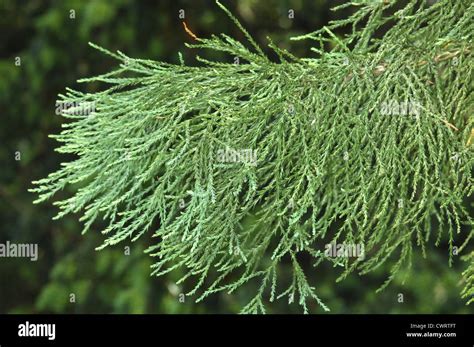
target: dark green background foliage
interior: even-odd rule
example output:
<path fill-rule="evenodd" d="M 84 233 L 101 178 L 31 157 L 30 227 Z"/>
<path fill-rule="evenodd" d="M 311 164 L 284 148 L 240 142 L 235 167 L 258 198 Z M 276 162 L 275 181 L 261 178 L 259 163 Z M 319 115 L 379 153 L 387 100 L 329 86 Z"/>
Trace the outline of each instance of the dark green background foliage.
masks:
<path fill-rule="evenodd" d="M 82 237 L 80 233 L 82 227 L 75 216 L 69 216 L 57 221 L 50 221 L 58 210 L 50 204 L 32 205 L 35 196 L 27 191 L 31 181 L 45 176 L 59 167 L 59 163 L 68 159 L 54 152 L 56 145 L 46 134 L 58 133 L 62 119 L 55 114 L 55 101 L 66 86 L 92 93 L 101 87 L 95 83 L 78 85 L 77 79 L 108 72 L 115 62 L 88 46 L 87 42 L 92 41 L 112 51 L 119 50 L 130 56 L 178 63 L 178 51 L 182 52 L 186 62 L 194 62 L 194 52 L 184 48 L 184 43 L 193 41 L 184 31 L 177 11 L 186 10 L 186 22 L 199 37 L 207 37 L 214 33 L 224 33 L 241 40 L 242 34 L 213 1 L 105 1 L 26 1 L 0 0 L 0 108 L 2 115 L 0 159 L 0 242 L 39 243 L 39 261 L 31 262 L 27 259 L 0 259 L 0 313 L 60 312 L 175 313 L 203 313 L 236 312 L 251 299 L 256 288 L 230 295 L 222 294 L 211 296 L 197 305 L 189 296 L 183 304 L 178 300 L 184 290 L 173 283 L 184 274 L 175 272 L 160 278 L 150 277 L 151 258 L 142 252 L 151 241 L 146 237 L 130 245 L 131 255 L 124 255 L 126 244 L 95 251 L 104 238 L 93 229 Z M 333 286 L 337 275 L 330 266 L 319 268 L 317 274 L 309 267 L 305 270 L 308 276 L 316 276 L 318 296 L 336 313 L 466 313 L 472 311 L 459 296 L 462 286 L 460 274 L 465 265 L 456 256 L 452 268 L 448 267 L 446 244 L 428 249 L 426 260 L 418 254 L 414 257 L 412 272 L 405 284 L 401 283 L 403 272 L 380 294 L 374 292 L 384 281 L 390 269 L 382 267 L 375 273 L 362 277 L 352 274 L 339 285 Z M 311 55 L 307 43 L 289 41 L 289 37 L 313 31 L 335 17 L 329 8 L 340 1 L 273 0 L 269 1 L 241 0 L 238 5 L 224 2 L 241 20 L 258 42 L 264 42 L 266 36 L 298 56 Z M 301 312 L 296 305 L 289 305 L 285 299 L 267 305 L 268 312 Z M 311 312 L 323 312 L 315 303 L 311 303 Z M 295 10 L 295 19 L 288 19 L 288 9 Z M 70 293 L 76 294 L 76 303 L 69 303 Z M 397 301 L 399 292 L 404 294 L 404 304 Z M 16 151 L 21 152 L 21 161 L 14 160 Z M 15 66 L 15 57 L 21 57 L 21 66 Z M 72 8 L 75 12 L 75 19 L 69 18 Z"/>

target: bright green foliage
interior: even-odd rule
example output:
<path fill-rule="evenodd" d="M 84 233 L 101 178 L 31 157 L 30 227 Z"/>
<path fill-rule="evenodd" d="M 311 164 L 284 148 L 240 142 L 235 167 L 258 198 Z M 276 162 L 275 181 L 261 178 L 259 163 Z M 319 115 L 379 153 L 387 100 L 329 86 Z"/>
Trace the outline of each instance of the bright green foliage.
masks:
<path fill-rule="evenodd" d="M 468 262 L 468 267 L 463 273 L 463 278 L 464 278 L 466 282 L 465 287 L 462 293 L 462 298 L 467 298 L 468 302 L 469 303 L 470 303 L 474 302 L 474 252 L 471 252 L 471 254 L 467 255 L 465 260 Z"/>
<path fill-rule="evenodd" d="M 316 295 L 317 272 L 304 273 L 302 263 L 311 259 L 316 265 L 328 261 L 343 267 L 340 279 L 355 271 L 365 275 L 387 261 L 394 265 L 382 290 L 402 267 L 410 267 L 412 252 L 425 249 L 426 242 L 448 245 L 450 257 L 462 253 L 472 235 L 473 219 L 465 199 L 472 194 L 473 62 L 474 2 L 466 0 L 442 0 L 430 5 L 425 1 L 357 1 L 339 7 L 357 9 L 351 17 L 332 23 L 321 30 L 295 39 L 315 41 L 317 58 L 300 59 L 270 43 L 280 62 L 273 62 L 227 10 L 219 4 L 244 32 L 252 49 L 225 35 L 198 39 L 191 47 L 221 51 L 241 59 L 240 64 L 208 61 L 198 57 L 204 66 L 192 67 L 133 58 L 92 45 L 121 62 L 117 70 L 81 82 L 100 81 L 112 86 L 93 95 L 69 90 L 60 100 L 81 105 L 92 103 L 96 109 L 89 116 L 72 108 L 62 114 L 69 120 L 61 134 L 52 136 L 63 144 L 57 151 L 77 155 L 75 159 L 37 183 L 38 202 L 48 199 L 69 184 L 81 184 L 74 196 L 54 203 L 62 210 L 57 217 L 83 211 L 84 233 L 99 216 L 109 222 L 103 233 L 108 236 L 103 248 L 130 238 L 135 240 L 152 228 L 157 241 L 147 251 L 157 259 L 152 274 L 161 275 L 182 266 L 188 274 L 180 280 L 195 283 L 188 295 L 199 294 L 198 301 L 217 291 L 233 292 L 250 281 L 260 281 L 260 288 L 243 312 L 265 312 L 264 301 L 285 297 L 302 305 L 306 313 L 306 299 L 315 299 L 324 310 L 329 310 Z M 332 258 L 323 253 L 326 243 L 364 244 L 365 258 Z M 279 263 L 291 262 L 293 271 L 291 283 L 279 283 Z M 346 26 L 353 31 L 344 39 L 333 34 L 334 29 Z M 472 294 L 472 255 L 468 281 L 465 296 Z M 245 151 L 256 156 L 256 163 L 239 156 Z M 222 152 L 231 153 L 230 160 L 223 159 Z"/>

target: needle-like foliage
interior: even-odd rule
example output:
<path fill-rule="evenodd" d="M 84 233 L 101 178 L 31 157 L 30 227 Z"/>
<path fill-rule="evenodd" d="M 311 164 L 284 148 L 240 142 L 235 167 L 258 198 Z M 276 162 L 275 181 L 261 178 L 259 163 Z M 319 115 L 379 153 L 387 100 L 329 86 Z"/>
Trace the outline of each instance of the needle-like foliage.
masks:
<path fill-rule="evenodd" d="M 467 299 L 468 304 L 473 303 L 474 301 L 474 252 L 471 252 L 470 254 L 465 257 L 465 259 L 468 263 L 468 267 L 463 273 L 463 279 L 464 277 L 466 283 L 464 288 L 462 292 L 462 297 Z"/>
<path fill-rule="evenodd" d="M 342 266 L 341 279 L 354 271 L 365 275 L 388 261 L 393 268 L 381 290 L 391 281 L 399 269 L 410 267 L 412 252 L 424 251 L 428 242 L 447 245 L 450 260 L 468 246 L 472 230 L 472 207 L 465 201 L 473 193 L 473 61 L 474 3 L 470 0 L 410 1 L 358 0 L 339 7 L 356 9 L 349 18 L 334 22 L 316 32 L 292 39 L 314 43 L 315 58 L 299 58 L 269 42 L 279 61 L 270 59 L 228 10 L 217 3 L 241 29 L 249 42 L 243 44 L 224 34 L 200 39 L 188 47 L 221 51 L 241 60 L 239 64 L 210 61 L 197 57 L 203 63 L 198 68 L 134 58 L 91 45 L 120 61 L 117 70 L 81 82 L 105 82 L 110 88 L 91 94 L 68 89 L 61 101 L 75 106 L 61 112 L 69 120 L 60 134 L 52 136 L 62 143 L 57 152 L 73 154 L 77 158 L 35 184 L 40 203 L 71 184 L 79 184 L 74 196 L 54 203 L 61 209 L 57 217 L 83 211 L 84 233 L 99 217 L 107 221 L 105 247 L 129 239 L 135 240 L 150 230 L 157 240 L 147 251 L 157 259 L 152 273 L 159 276 L 180 267 L 186 270 L 182 280 L 195 284 L 189 295 L 199 294 L 198 301 L 217 291 L 233 292 L 252 280 L 260 283 L 258 292 L 242 312 L 265 312 L 264 301 L 285 297 L 307 309 L 307 299 L 315 299 L 323 309 L 329 310 L 316 294 L 318 272 L 304 273 L 308 254 L 316 265 L 327 261 Z M 324 246 L 328 244 L 364 244 L 365 256 L 354 259 L 328 256 Z M 291 263 L 292 273 L 288 286 L 281 286 L 280 262 Z M 465 295 L 472 295 L 472 255 L 468 260 Z M 333 34 L 340 27 L 349 27 L 351 33 L 343 38 Z M 77 112 L 81 105 L 95 105 L 94 112 Z"/>

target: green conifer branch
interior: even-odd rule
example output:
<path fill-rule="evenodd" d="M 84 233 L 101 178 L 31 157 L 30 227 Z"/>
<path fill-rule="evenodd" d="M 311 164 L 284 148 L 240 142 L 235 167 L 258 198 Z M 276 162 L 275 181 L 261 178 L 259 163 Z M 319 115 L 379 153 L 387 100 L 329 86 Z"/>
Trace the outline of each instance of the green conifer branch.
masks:
<path fill-rule="evenodd" d="M 474 252 L 472 252 L 468 255 L 467 256 L 466 255 L 464 260 L 468 263 L 468 267 L 467 268 L 463 273 L 463 278 L 465 282 L 465 286 L 462 292 L 462 297 L 466 299 L 467 300 L 467 304 L 470 304 L 474 302 Z"/>
<path fill-rule="evenodd" d="M 351 17 L 331 23 L 319 31 L 293 39 L 318 43 L 316 58 L 297 58 L 270 42 L 269 47 L 281 58 L 279 63 L 272 62 L 233 15 L 221 3 L 217 3 L 243 31 L 256 53 L 226 35 L 214 36 L 187 47 L 220 51 L 245 60 L 241 65 L 204 60 L 201 67 L 178 65 L 129 57 L 121 52 L 113 53 L 96 45 L 90 45 L 119 61 L 118 69 L 80 82 L 102 82 L 110 87 L 94 94 L 67 89 L 60 101 L 76 105 L 93 104 L 96 110 L 89 114 L 76 113 L 73 108 L 61 112 L 67 120 L 60 134 L 50 136 L 62 144 L 56 151 L 77 156 L 48 177 L 34 182 L 38 204 L 72 184 L 80 186 L 70 198 L 53 203 L 59 207 L 58 219 L 69 213 L 81 213 L 85 233 L 99 217 L 108 223 L 102 233 L 107 236 L 100 249 L 129 239 L 136 240 L 151 229 L 157 242 L 146 251 L 157 259 L 152 273 L 159 276 L 181 267 L 187 271 L 181 281 L 195 284 L 189 295 L 199 294 L 198 300 L 220 291 L 234 292 L 251 281 L 261 284 L 254 298 L 242 311 L 265 312 L 265 300 L 285 297 L 300 304 L 307 313 L 307 299 L 314 299 L 323 309 L 328 310 L 313 287 L 318 281 L 317 273 L 303 273 L 301 254 L 308 253 L 317 265 L 326 261 L 344 267 L 340 280 L 355 271 L 366 275 L 386 263 L 393 265 L 383 290 L 401 268 L 411 267 L 411 254 L 419 249 L 424 253 L 427 244 L 447 242 L 451 262 L 454 248 L 472 236 L 472 206 L 465 201 L 473 192 L 473 63 L 474 3 L 464 0 L 441 0 L 430 6 L 425 1 L 411 0 L 395 11 L 396 1 L 358 0 L 342 6 L 357 8 Z M 324 245 L 332 243 L 365 245 L 364 259 L 334 258 L 324 253 Z M 292 264 L 292 282 L 287 289 L 281 288 L 278 268 L 283 260 Z M 464 276 L 467 286 L 462 295 L 472 296 L 472 259 L 470 255 Z M 333 30 L 344 26 L 353 27 L 348 37 L 337 37 Z M 392 26 L 379 40 L 375 36 L 387 22 Z M 326 49 L 327 42 L 334 44 L 331 50 Z"/>

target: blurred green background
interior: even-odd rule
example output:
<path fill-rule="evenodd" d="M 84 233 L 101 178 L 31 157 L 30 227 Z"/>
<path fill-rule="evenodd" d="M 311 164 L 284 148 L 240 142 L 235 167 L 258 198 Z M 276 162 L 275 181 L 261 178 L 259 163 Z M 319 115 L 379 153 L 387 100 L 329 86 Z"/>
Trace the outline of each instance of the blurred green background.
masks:
<path fill-rule="evenodd" d="M 117 63 L 88 46 L 88 40 L 112 50 L 118 49 L 130 56 L 178 63 L 178 51 L 183 53 L 186 63 L 195 64 L 194 53 L 183 46 L 192 39 L 183 31 L 179 10 L 184 9 L 188 26 L 200 37 L 223 32 L 242 40 L 243 36 L 212 0 L 200 1 L 56 0 L 0 0 L 0 108 L 1 112 L 0 183 L 0 242 L 39 243 L 39 260 L 0 258 L 0 313 L 236 313 L 251 299 L 255 284 L 251 284 L 235 294 L 215 295 L 196 305 L 190 296 L 183 303 L 180 294 L 186 289 L 175 285 L 173 281 L 181 276 L 178 272 L 159 278 L 150 277 L 151 258 L 142 252 L 150 241 L 146 237 L 136 243 L 95 251 L 103 239 L 97 228 L 83 236 L 76 216 L 69 216 L 59 221 L 51 221 L 57 210 L 50 204 L 33 205 L 34 195 L 27 192 L 31 181 L 45 176 L 58 168 L 60 162 L 67 159 L 53 151 L 57 144 L 46 136 L 59 131 L 62 119 L 55 114 L 55 97 L 67 87 L 93 92 L 102 86 L 94 84 L 78 85 L 77 79 L 109 71 Z M 332 267 L 306 268 L 307 274 L 320 296 L 334 313 L 465 313 L 474 311 L 460 299 L 462 262 L 456 258 L 453 268 L 449 268 L 446 248 L 443 244 L 439 249 L 428 249 L 428 258 L 415 257 L 412 273 L 403 286 L 399 276 L 383 293 L 375 294 L 375 289 L 382 284 L 389 269 L 383 267 L 376 273 L 362 278 L 354 275 L 335 286 L 334 281 L 338 273 Z M 236 2 L 224 1 L 262 45 L 268 35 L 279 45 L 299 56 L 310 56 L 309 44 L 289 42 L 289 37 L 315 30 L 340 14 L 330 12 L 330 7 L 342 1 L 265 0 L 243 0 Z M 300 313 L 300 307 L 283 300 L 267 305 L 270 313 Z M 312 312 L 324 312 L 314 303 L 310 304 Z M 404 303 L 399 302 L 399 293 L 404 294 Z M 294 11 L 294 18 L 288 18 L 290 9 Z M 75 295 L 75 302 L 71 302 L 71 294 Z M 19 152 L 21 160 L 14 158 Z"/>

